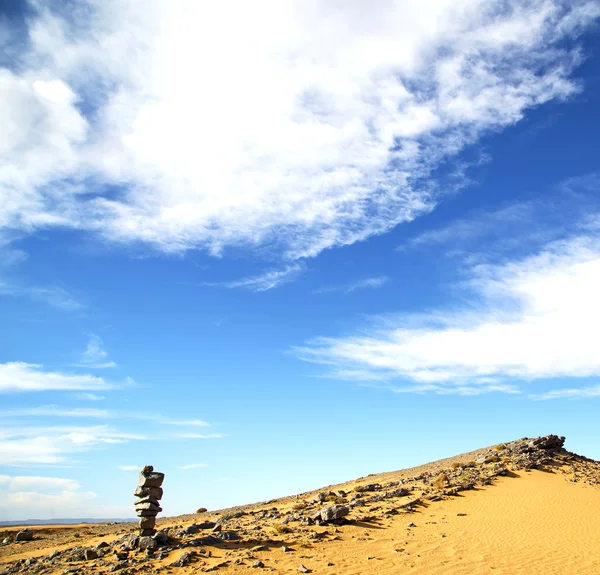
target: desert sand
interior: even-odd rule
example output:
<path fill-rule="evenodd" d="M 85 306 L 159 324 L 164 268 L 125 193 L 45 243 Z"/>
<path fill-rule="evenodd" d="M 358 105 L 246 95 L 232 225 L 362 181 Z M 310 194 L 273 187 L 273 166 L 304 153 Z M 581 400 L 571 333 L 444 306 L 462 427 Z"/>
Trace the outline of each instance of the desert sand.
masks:
<path fill-rule="evenodd" d="M 412 573 L 417 574 L 600 574 L 600 463 L 564 451 L 561 438 L 551 436 L 533 441 L 526 438 L 406 470 L 372 476 L 296 496 L 237 508 L 161 519 L 157 524 L 163 535 L 161 546 L 149 551 L 140 549 L 133 524 L 32 527 L 33 541 L 0 545 L 0 573 L 161 573 L 186 574 L 213 571 L 225 574 L 255 571 L 286 573 L 310 572 L 347 575 Z M 346 516 L 323 522 L 319 511 L 332 506 Z M 13 527 L 1 531 L 0 540 L 16 534 Z"/>

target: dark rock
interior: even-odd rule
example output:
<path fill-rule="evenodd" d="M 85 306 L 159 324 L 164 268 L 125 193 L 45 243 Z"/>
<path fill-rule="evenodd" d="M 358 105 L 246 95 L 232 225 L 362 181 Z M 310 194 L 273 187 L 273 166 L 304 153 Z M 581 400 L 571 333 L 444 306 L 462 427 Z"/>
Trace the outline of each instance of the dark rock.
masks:
<path fill-rule="evenodd" d="M 149 536 L 143 536 L 139 538 L 138 546 L 140 550 L 152 550 L 158 548 L 158 542 L 153 537 Z"/>
<path fill-rule="evenodd" d="M 26 530 L 19 531 L 15 537 L 15 541 L 21 542 L 28 541 L 32 541 L 34 536 L 34 532 L 28 529 L 24 529 Z"/>
<path fill-rule="evenodd" d="M 167 532 L 163 530 L 163 531 L 158 532 L 154 537 L 155 541 L 160 545 L 165 545 L 169 542 L 169 537 Z"/>
<path fill-rule="evenodd" d="M 140 537 L 150 537 L 155 535 L 156 534 L 156 530 L 154 529 L 143 529 L 139 531 Z"/>
<path fill-rule="evenodd" d="M 128 534 L 123 536 L 120 540 L 121 546 L 122 549 L 128 551 L 134 550 L 138 545 L 139 541 L 139 537 L 134 534 Z"/>
<path fill-rule="evenodd" d="M 367 485 L 355 487 L 355 491 L 362 492 L 369 492 L 378 491 L 382 489 L 381 485 L 379 484 L 367 484 Z"/>
<path fill-rule="evenodd" d="M 256 561 L 254 561 L 252 565 L 252 568 L 264 568 L 264 564 L 262 561 L 258 560 Z"/>
<path fill-rule="evenodd" d="M 86 549 L 84 552 L 84 559 L 87 561 L 95 559 L 99 558 L 98 557 L 98 552 L 94 549 L 89 548 L 91 549 Z"/>
<path fill-rule="evenodd" d="M 406 488 L 399 488 L 386 494 L 386 498 L 404 497 L 410 494 L 410 490 Z"/>
<path fill-rule="evenodd" d="M 171 562 L 171 566 L 178 567 L 183 567 L 190 564 L 192 561 L 194 557 L 194 553 L 192 552 L 184 552 L 177 560 L 172 563 Z"/>
<path fill-rule="evenodd" d="M 242 538 L 234 531 L 228 530 L 230 531 L 224 531 L 222 532 L 217 536 L 220 540 L 225 541 L 230 541 L 239 540 Z"/>
<path fill-rule="evenodd" d="M 204 522 L 190 525 L 183 529 L 184 533 L 189 535 L 194 534 L 201 530 L 214 529 L 217 523 L 210 521 L 206 521 Z"/>

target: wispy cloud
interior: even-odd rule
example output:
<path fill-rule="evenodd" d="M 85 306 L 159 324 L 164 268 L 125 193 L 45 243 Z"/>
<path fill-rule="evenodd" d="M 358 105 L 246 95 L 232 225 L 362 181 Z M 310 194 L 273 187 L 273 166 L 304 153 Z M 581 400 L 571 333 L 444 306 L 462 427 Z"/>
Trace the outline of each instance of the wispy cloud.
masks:
<path fill-rule="evenodd" d="M 190 463 L 192 464 L 187 464 L 179 467 L 180 470 L 189 470 L 208 467 L 208 465 L 203 463 Z"/>
<path fill-rule="evenodd" d="M 580 399 L 600 397 L 600 385 L 593 386 L 572 388 L 553 390 L 545 393 L 537 394 L 531 394 L 529 397 L 536 400 L 567 399 Z"/>
<path fill-rule="evenodd" d="M 267 291 L 294 280 L 303 270 L 303 266 L 296 264 L 286 266 L 286 267 L 280 270 L 272 270 L 256 276 L 249 277 L 227 282 L 205 282 L 200 285 L 211 286 L 217 286 L 229 288 L 242 288 L 257 292 Z"/>
<path fill-rule="evenodd" d="M 95 502 L 97 495 L 94 491 L 84 491 L 79 483 L 73 479 L 37 476 L 20 476 L 0 475 L 0 486 L 3 492 L 2 507 L 3 519 L 11 520 L 27 518 L 38 518 L 42 519 L 84 517 L 127 517 L 132 513 L 125 507 L 101 505 Z"/>
<path fill-rule="evenodd" d="M 145 436 L 138 434 L 123 432 L 104 425 L 92 426 L 51 426 L 39 427 L 33 426 L 4 428 L 0 428 L 0 465 L 52 465 L 68 463 L 72 454 L 85 452 L 98 447 L 125 443 L 131 441 L 145 440 Z"/>
<path fill-rule="evenodd" d="M 497 260 L 541 249 L 550 242 L 571 237 L 588 229 L 597 229 L 599 202 L 597 193 L 600 188 L 600 174 L 590 173 L 579 177 L 569 178 L 546 190 L 539 196 L 507 205 L 489 206 L 484 210 L 474 210 L 444 226 L 427 230 L 407 240 L 396 249 L 402 252 L 414 249 L 434 248 L 438 253 L 441 246 L 444 254 L 461 258 L 468 256 L 472 264 L 476 260 L 480 262 Z M 485 251 L 480 247 L 485 245 Z"/>
<path fill-rule="evenodd" d="M 21 362 L 0 363 L 0 393 L 17 392 L 51 391 L 56 390 L 99 390 L 116 388 L 117 384 L 108 381 L 100 377 L 87 374 L 69 374 L 53 371 L 47 371 L 40 365 Z"/>
<path fill-rule="evenodd" d="M 568 377 L 574 378 L 600 375 L 600 357 L 597 352 L 593 330 L 600 322 L 597 288 L 600 283 L 600 235 L 588 234 L 549 244 L 539 254 L 498 265 L 478 265 L 472 268 L 470 282 L 459 286 L 467 291 L 464 297 L 473 303 L 468 309 L 462 306 L 442 309 L 435 314 L 418 317 L 393 317 L 381 325 L 368 326 L 358 335 L 319 338 L 294 351 L 303 359 L 329 366 L 329 375 L 395 386 L 398 391 L 430 391 L 438 393 L 478 393 L 482 391 L 515 391 L 519 381 L 545 378 Z M 595 393 L 595 389 L 587 392 L 568 390 L 562 394 Z M 550 392 L 547 398 L 560 392 Z"/>
<path fill-rule="evenodd" d="M 142 469 L 142 467 L 141 466 L 133 465 L 121 465 L 123 466 L 118 466 L 118 469 L 124 471 L 138 471 Z"/>
<path fill-rule="evenodd" d="M 169 436 L 173 438 L 184 439 L 213 439 L 222 438 L 226 437 L 226 435 L 218 433 L 201 434 L 197 433 L 189 432 L 183 432 L 179 433 L 174 433 Z"/>
<path fill-rule="evenodd" d="M 0 108 L 4 123 L 0 141 L 4 164 L 11 168 L 0 175 L 3 204 L 0 227 L 24 231 L 61 226 L 98 233 L 115 242 L 146 242 L 168 252 L 199 248 L 219 255 L 226 247 L 271 247 L 288 258 L 310 257 L 326 249 L 358 242 L 433 209 L 440 192 L 430 177 L 436 168 L 490 131 L 513 125 L 531 108 L 553 99 L 567 99 L 579 89 L 571 74 L 579 60 L 577 38 L 597 19 L 600 9 L 594 0 L 574 0 L 559 6 L 554 0 L 511 0 L 500 5 L 482 0 L 429 3 L 413 0 L 381 4 L 376 19 L 367 3 L 354 3 L 337 12 L 326 2 L 301 3 L 291 12 L 267 2 L 215 3 L 208 12 L 202 2 L 149 0 L 139 4 L 118 0 L 90 3 L 79 0 L 82 10 L 71 10 L 57 3 L 28 18 L 27 45 L 18 47 L 22 65 L 14 70 L 4 69 Z M 199 68 L 216 81 L 202 82 L 187 70 Z M 92 175 L 97 184 L 92 192 L 80 184 Z"/>
<path fill-rule="evenodd" d="M 386 276 L 378 276 L 376 277 L 372 277 L 361 279 L 351 283 L 343 285 L 325 287 L 317 289 L 313 292 L 319 294 L 324 293 L 339 292 L 348 294 L 358 290 L 367 289 L 373 289 L 381 287 L 386 284 L 390 279 Z"/>
<path fill-rule="evenodd" d="M 63 418 L 130 420 L 147 421 L 168 426 L 188 427 L 193 428 L 211 426 L 206 421 L 198 419 L 175 419 L 159 414 L 132 412 L 105 409 L 85 408 L 77 407 L 73 408 L 54 405 L 47 405 L 43 406 L 20 408 L 12 408 L 9 410 L 0 410 L 0 418 L 46 417 Z"/>
<path fill-rule="evenodd" d="M 59 286 L 32 286 L 22 285 L 22 282 L 9 281 L 4 283 L 0 283 L 0 295 L 27 297 L 35 301 L 42 302 L 61 310 L 70 312 L 79 311 L 85 308 L 85 304 L 81 300 L 65 289 Z"/>
<path fill-rule="evenodd" d="M 88 392 L 82 392 L 84 393 L 79 393 L 74 396 L 77 399 L 89 401 L 101 401 L 105 399 L 105 397 L 100 395 Z"/>
<path fill-rule="evenodd" d="M 108 352 L 104 349 L 102 340 L 97 334 L 90 334 L 88 344 L 81 357 L 79 362 L 80 366 L 96 369 L 112 368 L 117 367 L 117 364 L 109 358 Z"/>

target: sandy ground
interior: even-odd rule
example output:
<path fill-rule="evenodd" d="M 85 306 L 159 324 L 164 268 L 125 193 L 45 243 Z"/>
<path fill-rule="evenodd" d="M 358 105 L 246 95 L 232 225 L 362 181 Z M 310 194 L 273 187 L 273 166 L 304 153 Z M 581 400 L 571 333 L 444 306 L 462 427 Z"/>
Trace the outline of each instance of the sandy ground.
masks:
<path fill-rule="evenodd" d="M 214 570 L 224 574 L 267 571 L 282 573 L 297 573 L 302 564 L 309 572 L 341 575 L 410 573 L 418 575 L 455 574 L 475 575 L 481 573 L 543 575 L 560 574 L 600 575 L 600 486 L 595 484 L 600 466 L 595 461 L 557 467 L 551 471 L 521 470 L 496 478 L 492 482 L 438 501 L 426 501 L 409 512 L 399 504 L 406 504 L 417 492 L 406 498 L 384 501 L 351 510 L 352 523 L 344 525 L 299 526 L 281 530 L 280 521 L 256 521 L 256 512 L 272 509 L 273 502 L 246 507 L 253 512 L 226 526 L 246 533 L 241 542 L 232 541 L 197 549 L 195 563 L 182 567 L 170 566 L 177 558 L 191 549 L 171 549 L 166 557 L 141 558 L 140 562 L 115 572 L 120 573 L 170 573 L 184 575 Z M 0 567 L 18 559 L 47 556 L 54 550 L 69 549 L 74 545 L 93 546 L 102 541 L 110 542 L 133 530 L 131 525 L 44 526 L 36 529 L 36 541 L 0 547 Z M 161 519 L 159 526 L 177 528 L 220 515 L 208 514 Z M 282 514 L 304 499 L 293 497 L 275 503 Z M 410 475 L 414 470 L 362 479 L 359 483 Z M 46 564 L 41 573 L 65 573 L 65 565 Z M 78 563 L 81 573 L 103 573 L 107 570 Z M 443 469 L 448 460 L 417 469 Z M 595 480 L 590 483 L 580 480 L 587 474 Z M 261 561 L 264 566 L 252 568 L 255 561 Z M 352 489 L 356 481 L 344 486 Z"/>

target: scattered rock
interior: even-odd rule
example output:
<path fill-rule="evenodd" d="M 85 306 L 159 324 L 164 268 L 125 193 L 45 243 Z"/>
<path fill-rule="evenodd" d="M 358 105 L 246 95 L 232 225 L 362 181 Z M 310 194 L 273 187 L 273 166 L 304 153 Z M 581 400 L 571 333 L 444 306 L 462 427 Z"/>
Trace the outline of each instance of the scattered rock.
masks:
<path fill-rule="evenodd" d="M 98 553 L 95 549 L 89 548 L 84 551 L 84 559 L 87 561 L 93 560 L 98 558 Z"/>
<path fill-rule="evenodd" d="M 190 564 L 193 560 L 194 556 L 193 552 L 184 552 L 177 560 L 172 563 L 171 562 L 171 566 L 178 567 L 183 567 Z"/>
<path fill-rule="evenodd" d="M 120 539 L 121 545 L 121 549 L 125 551 L 129 551 L 133 550 L 138 546 L 139 538 L 136 534 L 127 534 Z"/>
<path fill-rule="evenodd" d="M 139 538 L 138 546 L 140 550 L 153 550 L 158 548 L 158 543 L 154 537 L 150 536 L 143 536 Z"/>
<path fill-rule="evenodd" d="M 301 563 L 297 570 L 302 573 L 309 573 L 312 571 L 306 567 L 302 564 Z"/>
<path fill-rule="evenodd" d="M 349 514 L 350 508 L 346 506 L 340 505 L 335 505 L 324 508 L 320 512 L 320 517 L 323 522 L 329 522 L 341 519 Z"/>
<path fill-rule="evenodd" d="M 24 529 L 26 530 L 19 531 L 15 537 L 15 541 L 19 542 L 32 541 L 34 537 L 34 532 L 28 529 Z"/>
<path fill-rule="evenodd" d="M 262 561 L 258 560 L 257 560 L 252 563 L 252 568 L 264 568 L 264 564 Z"/>

